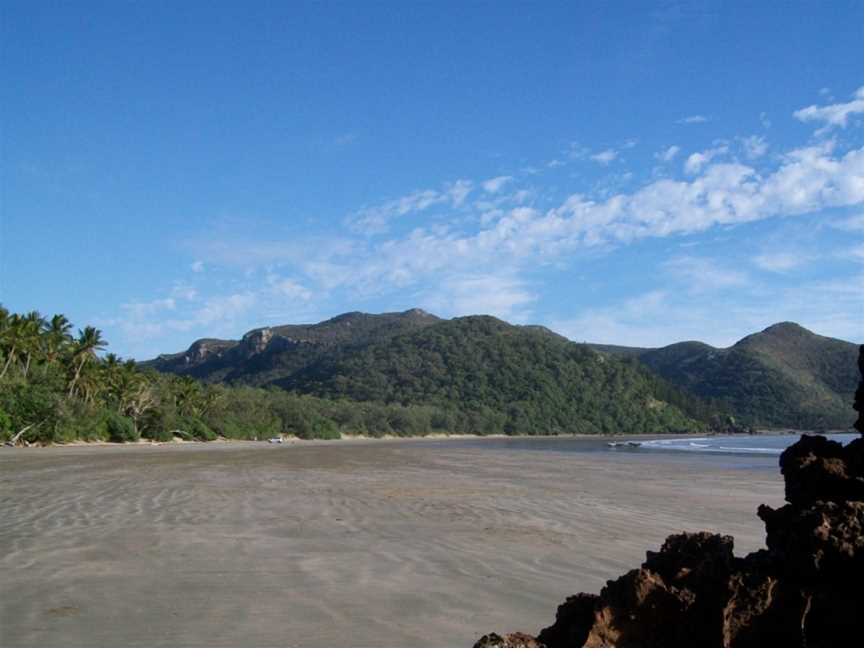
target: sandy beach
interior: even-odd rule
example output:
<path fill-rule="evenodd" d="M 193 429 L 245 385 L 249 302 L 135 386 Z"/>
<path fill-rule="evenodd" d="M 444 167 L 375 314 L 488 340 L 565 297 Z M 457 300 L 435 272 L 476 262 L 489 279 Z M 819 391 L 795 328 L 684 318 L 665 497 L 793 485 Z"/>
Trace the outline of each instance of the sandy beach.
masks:
<path fill-rule="evenodd" d="M 450 441 L 379 442 L 301 445 L 231 444 L 128 447 L 1 449 L 0 462 L 0 643 L 4 648 L 130 646 L 265 648 L 417 648 L 466 647 L 487 631 L 536 630 L 552 622 L 556 606 L 570 593 L 599 590 L 607 580 L 635 566 L 671 532 L 706 529 L 735 535 L 738 555 L 763 546 L 763 527 L 754 512 L 759 503 L 781 504 L 783 483 L 777 470 L 659 454 L 576 453 L 516 451 Z"/>

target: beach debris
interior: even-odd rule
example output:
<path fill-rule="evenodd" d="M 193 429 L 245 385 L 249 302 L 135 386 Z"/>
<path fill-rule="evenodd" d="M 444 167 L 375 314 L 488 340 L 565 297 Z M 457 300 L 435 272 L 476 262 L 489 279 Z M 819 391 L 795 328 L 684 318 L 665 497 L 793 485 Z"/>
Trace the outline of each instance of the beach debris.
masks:
<path fill-rule="evenodd" d="M 3 444 L 9 447 L 13 447 L 16 446 L 18 442 L 26 432 L 37 427 L 43 423 L 44 421 L 39 422 L 28 425 L 23 428 L 18 432 L 8 441 Z"/>

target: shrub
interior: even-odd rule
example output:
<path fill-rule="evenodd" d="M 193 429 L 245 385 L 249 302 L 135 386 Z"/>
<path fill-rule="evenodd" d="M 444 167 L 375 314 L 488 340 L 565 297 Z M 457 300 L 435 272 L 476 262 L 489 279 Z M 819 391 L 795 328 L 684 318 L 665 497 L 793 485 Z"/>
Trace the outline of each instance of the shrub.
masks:
<path fill-rule="evenodd" d="M 192 417 L 185 417 L 179 421 L 179 428 L 188 433 L 195 439 L 203 441 L 211 441 L 217 439 L 217 434 L 200 419 Z"/>
<path fill-rule="evenodd" d="M 140 434 L 136 429 L 133 421 L 129 418 L 115 413 L 111 413 L 106 417 L 105 422 L 109 440 L 113 442 L 123 443 L 128 442 L 137 442 L 140 438 Z"/>

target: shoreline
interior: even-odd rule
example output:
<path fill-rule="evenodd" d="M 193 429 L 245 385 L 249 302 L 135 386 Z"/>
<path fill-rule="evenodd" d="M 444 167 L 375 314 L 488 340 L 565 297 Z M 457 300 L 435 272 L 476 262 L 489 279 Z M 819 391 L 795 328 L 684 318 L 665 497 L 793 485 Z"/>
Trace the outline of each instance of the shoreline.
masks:
<path fill-rule="evenodd" d="M 304 439 L 299 437 L 281 436 L 278 442 L 267 440 L 218 438 L 210 441 L 184 439 L 176 436 L 172 441 L 154 441 L 143 439 L 133 442 L 89 441 L 77 440 L 66 443 L 39 443 L 10 445 L 6 443 L 0 444 L 0 451 L 7 449 L 92 448 L 110 447 L 141 448 L 194 446 L 215 446 L 228 445 L 240 447 L 252 447 L 276 445 L 297 446 L 320 446 L 340 444 L 373 444 L 377 442 L 405 442 L 467 440 L 495 440 L 510 439 L 514 440 L 539 439 L 551 440 L 556 439 L 617 440 L 640 439 L 711 438 L 715 437 L 744 438 L 759 436 L 805 435 L 831 435 L 848 433 L 850 430 L 827 430 L 821 431 L 786 429 L 761 429 L 753 433 L 665 433 L 652 434 L 630 433 L 610 435 L 576 434 L 548 435 L 518 435 L 496 434 L 483 435 L 465 434 L 446 434 L 436 433 L 419 436 L 407 436 L 385 435 L 381 436 L 355 435 L 344 435 L 337 439 Z"/>

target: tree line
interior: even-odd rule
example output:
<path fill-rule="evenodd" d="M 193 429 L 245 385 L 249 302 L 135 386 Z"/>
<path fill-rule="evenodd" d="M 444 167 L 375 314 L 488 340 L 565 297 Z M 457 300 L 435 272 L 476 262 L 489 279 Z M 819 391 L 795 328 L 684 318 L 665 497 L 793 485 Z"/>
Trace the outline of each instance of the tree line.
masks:
<path fill-rule="evenodd" d="M 99 355 L 108 345 L 101 331 L 89 325 L 73 334 L 72 324 L 62 315 L 45 318 L 35 311 L 24 314 L 11 313 L 0 305 L 0 443 L 66 443 L 76 441 L 133 442 L 143 438 L 151 441 L 237 439 L 267 439 L 278 435 L 330 439 L 346 434 L 380 437 L 386 435 L 409 436 L 458 431 L 489 433 L 501 429 L 494 411 L 461 412 L 454 408 L 317 398 L 280 389 L 205 384 L 190 378 L 141 369 L 134 360 L 124 360 L 113 353 Z"/>
<path fill-rule="evenodd" d="M 605 358 L 576 344 L 559 342 L 547 336 L 504 329 L 481 318 L 433 328 L 409 337 L 400 337 L 348 357 L 321 364 L 302 383 L 265 387 L 202 383 L 188 376 L 160 373 L 104 351 L 108 345 L 100 330 L 91 326 L 75 331 L 63 314 L 46 319 L 37 312 L 14 314 L 0 306 L 0 443 L 63 443 L 81 440 L 114 442 L 229 439 L 267 439 L 278 435 L 330 439 L 344 435 L 413 436 L 441 433 L 536 435 L 578 433 L 657 433 L 704 429 L 707 412 L 699 411 L 698 404 L 633 364 Z"/>

